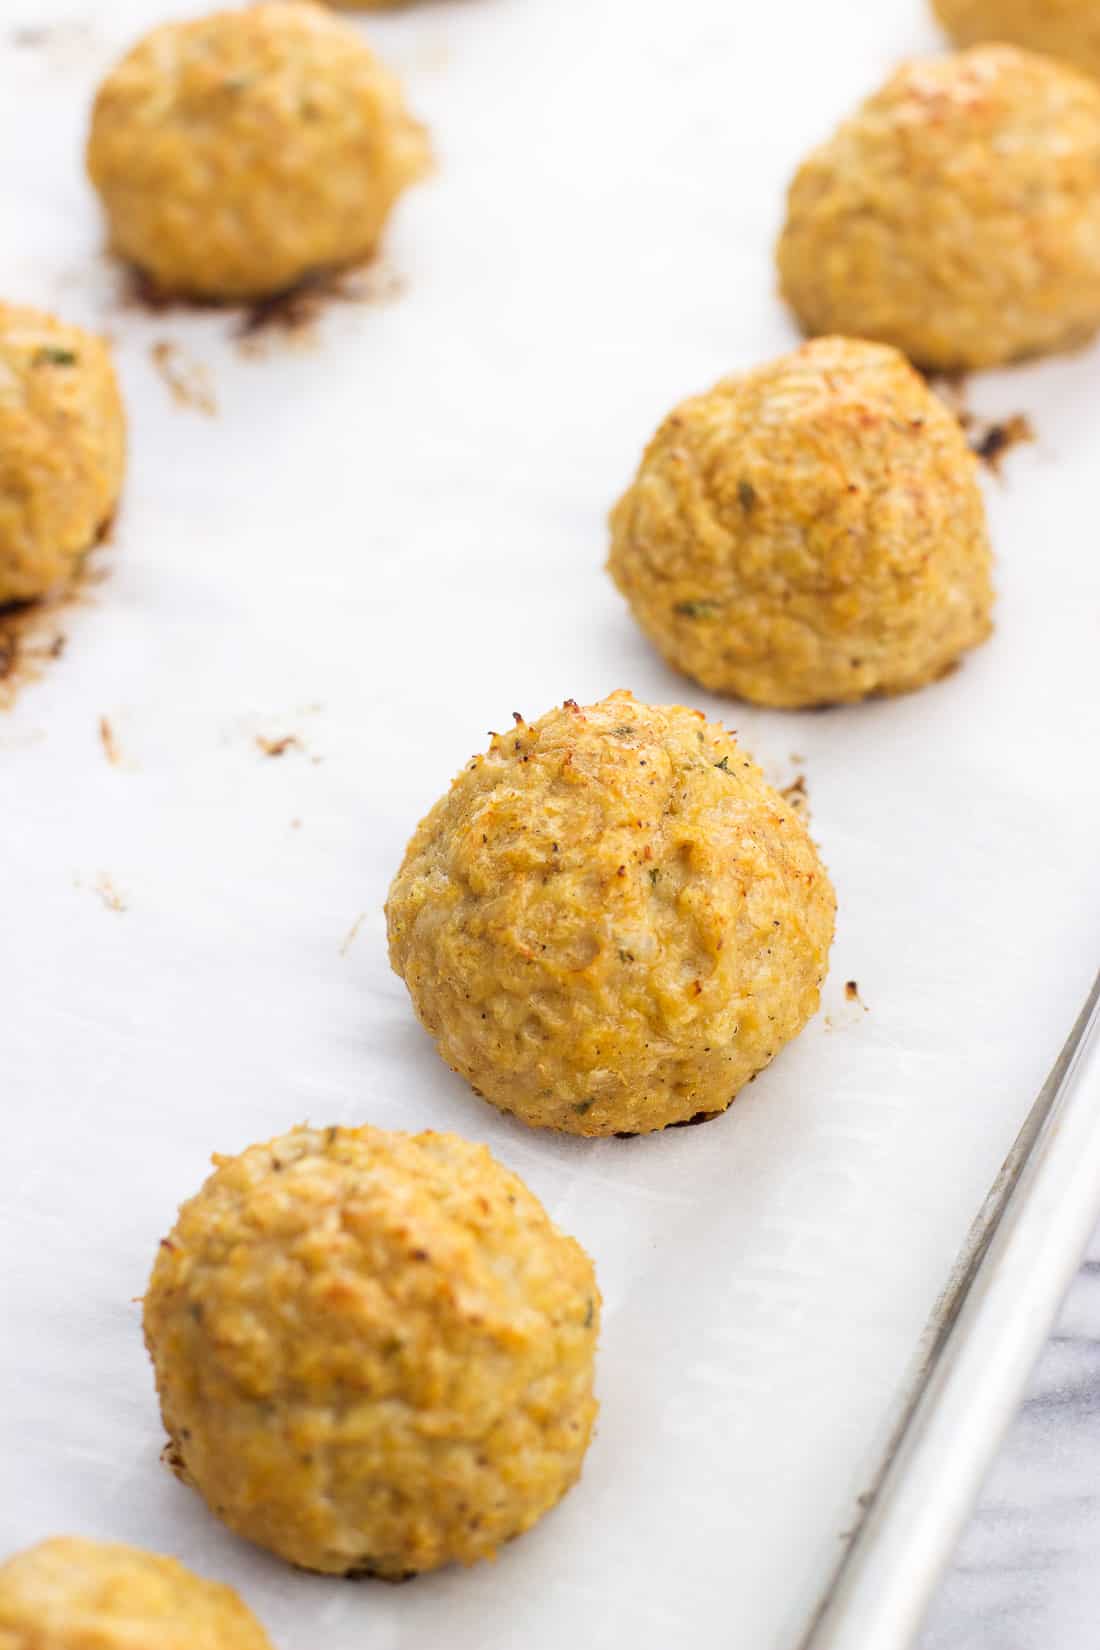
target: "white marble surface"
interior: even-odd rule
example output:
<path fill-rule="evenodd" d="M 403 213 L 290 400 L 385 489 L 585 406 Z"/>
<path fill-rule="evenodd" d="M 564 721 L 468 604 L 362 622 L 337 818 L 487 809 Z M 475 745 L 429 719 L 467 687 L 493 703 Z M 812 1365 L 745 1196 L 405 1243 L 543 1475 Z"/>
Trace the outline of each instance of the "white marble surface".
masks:
<path fill-rule="evenodd" d="M 918 1650 L 1094 1650 L 1100 1639 L 1100 1317 L 1100 1231 L 1098 1227 L 1030 1383 L 1027 1397 L 998 1455 L 979 1502 L 929 1614 Z"/>

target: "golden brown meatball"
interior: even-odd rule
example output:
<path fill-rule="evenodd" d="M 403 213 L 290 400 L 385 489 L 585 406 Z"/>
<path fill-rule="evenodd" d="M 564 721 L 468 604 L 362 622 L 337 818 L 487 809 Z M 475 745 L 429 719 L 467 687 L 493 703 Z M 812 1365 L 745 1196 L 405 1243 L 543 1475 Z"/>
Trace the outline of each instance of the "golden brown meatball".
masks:
<path fill-rule="evenodd" d="M 17 1555 L 0 1566 L 0 1650 L 271 1650 L 270 1641 L 257 1620 L 231 1588 L 201 1579 L 174 1560 L 128 1546 L 57 1537 Z"/>
<path fill-rule="evenodd" d="M 583 710 L 571 701 L 532 724 L 522 722 L 470 762 L 419 826 L 389 893 L 387 912 L 391 961 L 445 1060 L 485 1098 L 528 1123 L 583 1135 L 642 1132 L 720 1112 L 816 1011 L 833 931 L 835 901 L 829 879 L 801 822 L 722 726 L 682 707 L 650 707 L 621 692 Z"/>
<path fill-rule="evenodd" d="M 125 418 L 115 375 L 106 346 L 99 338 L 32 309 L 0 303 L 0 606 L 41 596 L 71 576 L 80 558 L 92 547 L 115 511 L 121 487 L 125 457 Z"/>
<path fill-rule="evenodd" d="M 946 28 L 961 46 L 993 41 L 1010 43 L 1065 60 L 1094 75 L 1100 75 L 1100 0 L 932 0 L 932 5 Z"/>
<path fill-rule="evenodd" d="M 96 100 L 88 148 L 88 171 L 105 204 L 114 248 L 163 290 L 209 300 L 237 301 L 287 290 L 312 274 L 361 262 L 374 251 L 397 195 L 427 168 L 427 145 L 423 130 L 405 111 L 399 86 L 351 27 L 315 4 L 291 0 L 269 2 L 158 28 L 136 45 L 103 82 Z"/>
<path fill-rule="evenodd" d="M 1084 76 L 1049 60 L 1006 46 L 989 46 L 905 65 L 802 165 L 789 192 L 788 217 L 777 251 L 782 290 L 806 331 L 868 337 L 895 345 L 920 366 L 932 369 L 977 368 L 1071 346 L 1090 336 L 1100 324 L 1100 88 Z"/>
<path fill-rule="evenodd" d="M 145 1331 L 178 1472 L 236 1532 L 309 1570 L 397 1577 L 454 1562 L 473 1564 L 534 1524 L 578 1478 L 597 1409 L 592 1390 L 600 1299 L 590 1261 L 577 1243 L 557 1230 L 535 1197 L 484 1148 L 443 1133 L 410 1135 L 367 1128 L 296 1131 L 222 1160 L 160 1248 L 145 1302 Z"/>
<path fill-rule="evenodd" d="M 898 352 L 882 345 L 824 338 L 681 404 L 665 420 L 645 452 L 635 480 L 613 511 L 609 569 L 643 629 L 672 665 L 711 689 L 768 705 L 791 707 L 840 702 L 916 688 L 938 677 L 990 633 L 991 559 L 975 462 L 958 423 Z"/>

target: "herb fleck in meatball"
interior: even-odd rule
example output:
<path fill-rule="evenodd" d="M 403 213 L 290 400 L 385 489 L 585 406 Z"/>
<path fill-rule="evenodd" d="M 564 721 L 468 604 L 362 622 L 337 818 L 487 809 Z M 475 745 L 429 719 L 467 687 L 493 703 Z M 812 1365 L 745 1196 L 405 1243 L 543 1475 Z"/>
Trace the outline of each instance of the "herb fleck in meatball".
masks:
<path fill-rule="evenodd" d="M 444 1059 L 488 1100 L 528 1123 L 587 1136 L 649 1131 L 721 1111 L 815 1013 L 832 937 L 835 903 L 830 882 L 802 823 L 724 728 L 683 707 L 649 707 L 623 691 L 583 710 L 572 702 L 501 737 L 467 766 L 416 830 L 386 904 L 391 960 Z"/>
<path fill-rule="evenodd" d="M 81 557 L 93 546 L 115 510 L 121 488 L 125 457 L 125 418 L 109 353 L 100 338 L 29 308 L 0 304 L 0 606 L 41 596 L 70 577 Z"/>
<path fill-rule="evenodd" d="M 88 170 L 106 208 L 114 248 L 162 290 L 202 299 L 236 301 L 279 293 L 318 272 L 360 263 L 374 251 L 396 197 L 427 167 L 427 143 L 422 129 L 406 112 L 398 84 L 351 27 L 319 6 L 297 0 L 272 1 L 156 29 L 139 43 L 106 78 L 96 99 L 88 148 Z"/>
<path fill-rule="evenodd" d="M 782 289 L 806 331 L 868 337 L 898 346 L 919 366 L 932 369 L 980 368 L 1070 346 L 1089 337 L 1100 324 L 1100 87 L 1069 68 L 1010 46 L 988 46 L 905 65 L 805 162 L 791 186 L 778 258 Z"/>
<path fill-rule="evenodd" d="M 160 1249 L 145 1302 L 145 1330 L 177 1470 L 233 1530 L 307 1570 L 400 1577 L 453 1562 L 474 1563 L 533 1525 L 578 1478 L 597 1409 L 592 1390 L 600 1298 L 590 1261 L 577 1242 L 559 1232 L 528 1188 L 481 1147 L 446 1134 L 407 1135 L 366 1127 L 297 1130 L 218 1165 Z"/>
<path fill-rule="evenodd" d="M 791 707 L 840 702 L 916 688 L 940 676 L 991 631 L 991 560 L 976 464 L 957 421 L 897 351 L 880 345 L 829 337 L 813 343 L 683 403 L 666 418 L 645 452 L 635 480 L 613 511 L 610 571 L 642 627 L 672 665 L 711 689 L 770 705 Z"/>
<path fill-rule="evenodd" d="M 56 1538 L 18 1554 L 0 1566 L 0 1650 L 271 1650 L 270 1641 L 258 1621 L 229 1587 L 201 1579 L 174 1560 L 127 1546 L 73 1538 Z"/>
<path fill-rule="evenodd" d="M 933 6 L 946 28 L 961 46 L 994 41 L 1007 42 L 1071 62 L 1093 75 L 1100 75 L 1100 0 L 933 0 Z"/>

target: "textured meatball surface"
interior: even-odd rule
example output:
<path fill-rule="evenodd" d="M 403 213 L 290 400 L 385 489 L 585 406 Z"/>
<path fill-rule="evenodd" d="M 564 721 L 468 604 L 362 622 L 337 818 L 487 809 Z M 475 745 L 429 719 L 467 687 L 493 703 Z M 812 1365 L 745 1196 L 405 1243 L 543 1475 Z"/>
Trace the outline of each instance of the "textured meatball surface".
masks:
<path fill-rule="evenodd" d="M 1010 46 L 986 46 L 904 65 L 798 170 L 777 254 L 782 290 L 807 333 L 846 333 L 894 344 L 921 367 L 946 370 L 984 367 L 1071 346 L 1089 337 L 1100 324 L 1100 86 L 1071 68 Z"/>
<path fill-rule="evenodd" d="M 954 39 L 963 46 L 984 42 L 1007 42 L 1071 62 L 1087 72 L 1100 77 L 1100 0 L 932 0 L 935 12 Z"/>
<path fill-rule="evenodd" d="M 898 352 L 885 346 L 827 337 L 685 402 L 668 415 L 647 448 L 635 480 L 613 511 L 609 570 L 644 630 L 672 665 L 711 689 L 768 705 L 792 707 L 841 702 L 916 688 L 938 677 L 990 632 L 991 560 L 976 463 L 957 421 Z"/>
<path fill-rule="evenodd" d="M 91 548 L 115 511 L 122 483 L 126 442 L 124 413 L 115 374 L 106 346 L 99 338 L 30 308 L 0 304 L 0 605 L 37 598 L 69 578 L 81 556 Z"/>
<path fill-rule="evenodd" d="M 232 1588 L 199 1578 L 175 1560 L 128 1546 L 73 1538 L 53 1538 L 0 1564 L 0 1650 L 272 1650 L 266 1633 Z"/>
<path fill-rule="evenodd" d="M 311 2 L 273 1 L 154 29 L 107 76 L 96 97 L 87 154 L 89 173 L 105 205 L 113 247 L 164 291 L 210 300 L 243 300 L 287 290 L 310 275 L 360 262 L 374 251 L 395 199 L 427 166 L 425 132 L 406 112 L 398 83 L 348 24 Z"/>
<path fill-rule="evenodd" d="M 803 1027 L 817 1007 L 833 930 L 835 903 L 832 887 L 801 821 L 724 728 L 683 707 L 650 707 L 621 691 L 584 710 L 571 703 L 492 741 L 488 753 L 474 758 L 422 822 L 390 890 L 387 912 L 391 960 L 444 1059 L 487 1099 L 530 1124 L 586 1135 L 650 1131 L 724 1110 L 739 1090 Z"/>
<path fill-rule="evenodd" d="M 446 1134 L 406 1135 L 365 1127 L 297 1130 L 218 1165 L 159 1250 L 145 1302 L 145 1331 L 177 1470 L 233 1530 L 303 1568 L 330 1573 L 366 1572 L 392 1578 L 492 1556 L 502 1543 L 532 1526 L 578 1478 L 594 1420 L 593 1373 L 600 1300 L 591 1263 L 579 1244 L 557 1230 L 534 1195 L 483 1148 Z"/>

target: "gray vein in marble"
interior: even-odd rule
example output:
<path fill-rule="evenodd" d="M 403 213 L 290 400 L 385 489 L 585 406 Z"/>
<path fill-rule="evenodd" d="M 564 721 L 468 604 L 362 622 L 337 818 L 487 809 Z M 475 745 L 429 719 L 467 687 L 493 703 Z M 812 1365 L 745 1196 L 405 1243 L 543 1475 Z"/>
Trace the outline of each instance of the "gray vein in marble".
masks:
<path fill-rule="evenodd" d="M 1026 1399 L 1000 1451 L 952 1565 L 933 1603 L 917 1650 L 1100 1650 L 1100 1229 L 1067 1295 L 1056 1327 L 1033 1374 Z"/>

